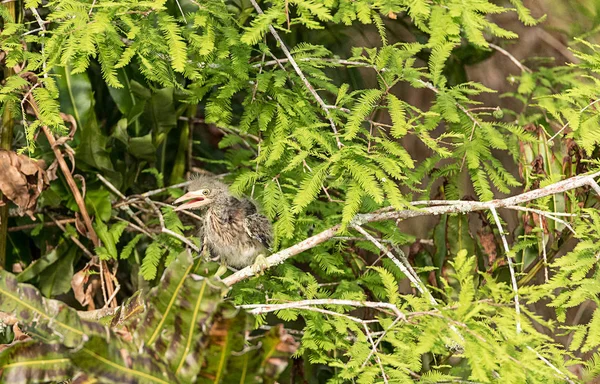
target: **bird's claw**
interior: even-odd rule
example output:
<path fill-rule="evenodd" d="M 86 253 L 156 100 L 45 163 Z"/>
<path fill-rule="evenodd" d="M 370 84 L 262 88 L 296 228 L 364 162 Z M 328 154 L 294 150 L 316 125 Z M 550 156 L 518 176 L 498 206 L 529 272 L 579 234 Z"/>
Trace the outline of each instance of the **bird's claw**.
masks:
<path fill-rule="evenodd" d="M 215 273 L 215 277 L 220 277 L 227 272 L 227 266 L 223 263 L 221 263 L 218 269 Z"/>
<path fill-rule="evenodd" d="M 266 258 L 264 255 L 260 254 L 256 258 L 251 268 L 252 270 L 255 275 L 261 275 L 263 274 L 265 270 L 269 268 Z"/>

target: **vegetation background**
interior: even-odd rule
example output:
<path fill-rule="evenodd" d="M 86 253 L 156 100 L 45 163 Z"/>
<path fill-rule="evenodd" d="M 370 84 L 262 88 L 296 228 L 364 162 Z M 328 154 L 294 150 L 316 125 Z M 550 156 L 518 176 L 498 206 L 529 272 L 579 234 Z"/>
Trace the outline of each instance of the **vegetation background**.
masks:
<path fill-rule="evenodd" d="M 600 376 L 600 300 L 598 187 L 600 2 L 592 0 L 397 0 L 149 1 L 7 0 L 0 3 L 0 60 L 3 70 L 0 92 L 0 191 L 3 195 L 0 211 L 0 381 L 10 383 L 48 382 L 167 383 L 503 382 L 507 383 L 596 382 Z M 217 264 L 199 257 L 198 212 L 174 213 L 171 203 L 183 193 L 190 174 L 208 172 L 226 180 L 235 194 L 253 197 L 274 223 L 276 238 L 267 272 L 257 277 L 249 267 L 220 279 L 213 277 Z"/>

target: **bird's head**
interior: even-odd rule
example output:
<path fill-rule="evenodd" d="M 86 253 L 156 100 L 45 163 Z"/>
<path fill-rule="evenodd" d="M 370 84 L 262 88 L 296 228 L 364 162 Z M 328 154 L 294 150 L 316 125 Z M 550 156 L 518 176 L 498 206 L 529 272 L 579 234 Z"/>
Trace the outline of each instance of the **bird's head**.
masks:
<path fill-rule="evenodd" d="M 183 210 L 198 209 L 209 205 L 221 199 L 229 194 L 227 186 L 215 178 L 203 175 L 198 176 L 194 176 L 188 188 L 188 192 L 176 200 L 175 200 L 174 204 L 182 204 L 177 207 L 175 211 Z"/>

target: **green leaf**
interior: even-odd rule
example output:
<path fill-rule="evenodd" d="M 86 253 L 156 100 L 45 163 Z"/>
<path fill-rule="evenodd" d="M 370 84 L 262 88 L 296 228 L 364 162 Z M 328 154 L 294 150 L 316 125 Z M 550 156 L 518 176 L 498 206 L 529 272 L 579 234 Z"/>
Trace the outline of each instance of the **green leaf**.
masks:
<path fill-rule="evenodd" d="M 408 122 L 406 120 L 403 103 L 395 96 L 390 93 L 387 96 L 388 104 L 388 108 L 393 124 L 392 129 L 390 133 L 395 138 L 399 138 L 403 137 L 407 133 L 409 126 Z"/>
<path fill-rule="evenodd" d="M 377 103 L 381 98 L 383 94 L 383 91 L 376 89 L 371 89 L 364 91 L 363 95 L 357 100 L 356 105 L 352 110 L 351 114 L 345 127 L 346 133 L 344 137 L 347 140 L 351 140 L 355 138 L 359 131 L 362 124 L 375 107 Z"/>
<path fill-rule="evenodd" d="M 298 213 L 308 206 L 317 196 L 323 185 L 324 180 L 325 180 L 330 163 L 328 162 L 324 162 L 313 169 L 313 172 L 306 176 L 301 184 L 297 194 L 294 199 L 293 204 L 293 212 Z"/>
<path fill-rule="evenodd" d="M 190 255 L 186 252 L 182 252 L 169 266 L 163 275 L 157 287 L 150 291 L 148 300 L 151 304 L 143 320 L 140 332 L 147 346 L 153 346 L 158 354 L 162 355 L 169 354 L 169 365 L 174 374 L 186 382 L 191 381 L 198 373 L 202 365 L 202 332 L 210 326 L 217 307 L 226 290 L 225 286 L 221 283 L 211 279 L 195 275 L 189 276 L 193 265 Z"/>
<path fill-rule="evenodd" d="M 87 336 L 95 334 L 105 334 L 105 328 L 97 324 L 81 321 L 75 310 L 58 301 L 43 298 L 38 290 L 27 284 L 18 284 L 15 276 L 5 271 L 0 271 L 0 311 L 11 314 L 18 318 L 23 329 L 40 336 L 47 340 L 60 340 L 66 347 L 75 347 L 81 345 Z"/>
<path fill-rule="evenodd" d="M 588 325 L 589 329 L 588 335 L 584 344 L 582 348 L 582 352 L 586 352 L 591 350 L 600 345 L 600 335 L 598 332 L 600 325 L 600 310 L 596 309 L 591 320 Z"/>
<path fill-rule="evenodd" d="M 19 342 L 0 352 L 0 379 L 5 383 L 18 384 L 56 382 L 61 382 L 69 380 L 73 377 L 73 367 L 67 353 L 68 349 L 60 344 L 45 344 L 38 341 L 28 341 L 24 342 Z"/>
<path fill-rule="evenodd" d="M 91 81 L 86 73 L 72 74 L 69 66 L 63 67 L 56 66 L 53 71 L 57 75 L 56 79 L 59 90 L 59 99 L 62 113 L 71 114 L 75 119 L 79 128 L 86 126 L 89 119 L 96 119 L 96 115 L 92 109 L 94 102 L 92 87 Z"/>
<path fill-rule="evenodd" d="M 89 339 L 82 348 L 72 354 L 71 359 L 74 365 L 84 372 L 92 374 L 103 382 L 110 383 L 148 383 L 167 384 L 179 382 L 166 368 L 159 360 L 152 358 L 150 354 L 127 351 L 119 347 L 117 342 L 108 342 L 104 339 L 98 336 L 94 336 Z"/>

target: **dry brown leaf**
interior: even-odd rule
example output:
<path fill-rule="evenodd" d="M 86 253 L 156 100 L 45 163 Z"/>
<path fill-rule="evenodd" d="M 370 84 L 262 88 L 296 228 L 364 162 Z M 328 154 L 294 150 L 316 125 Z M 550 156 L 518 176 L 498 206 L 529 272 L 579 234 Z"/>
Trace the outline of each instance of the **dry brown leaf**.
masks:
<path fill-rule="evenodd" d="M 71 286 L 73 290 L 76 300 L 83 306 L 87 306 L 89 310 L 95 309 L 95 306 L 93 298 L 99 286 L 97 275 L 90 275 L 89 271 L 92 266 L 88 263 L 83 269 L 73 275 L 71 282 Z"/>
<path fill-rule="evenodd" d="M 489 227 L 485 227 L 485 229 L 478 231 L 477 234 L 481 245 L 484 251 L 488 258 L 488 264 L 489 266 L 493 265 L 496 260 L 497 256 L 497 247 L 496 240 L 494 235 Z"/>
<path fill-rule="evenodd" d="M 84 287 L 87 282 L 89 278 L 88 269 L 88 265 L 81 270 L 73 275 L 71 282 L 71 286 L 74 292 L 74 295 L 77 301 L 84 306 L 87 305 L 87 300 L 85 291 Z"/>
<path fill-rule="evenodd" d="M 20 330 L 20 329 L 17 322 L 16 324 L 13 324 L 13 325 L 14 341 L 25 341 L 32 340 L 32 338 L 28 335 Z"/>
<path fill-rule="evenodd" d="M 75 226 L 78 232 L 85 237 L 88 237 L 88 232 L 87 228 L 80 215 L 77 211 L 75 214 Z"/>
<path fill-rule="evenodd" d="M 37 200 L 42 191 L 49 185 L 49 181 L 45 171 L 45 163 L 42 161 L 36 161 L 24 155 L 18 154 L 14 152 L 0 149 L 0 191 L 10 200 L 18 206 L 20 215 L 26 214 L 35 221 L 34 212 Z"/>
<path fill-rule="evenodd" d="M 49 181 L 52 181 L 57 179 L 58 178 L 57 174 L 58 168 L 58 161 L 55 159 L 51 164 L 46 171 L 46 175 L 47 175 Z"/>

